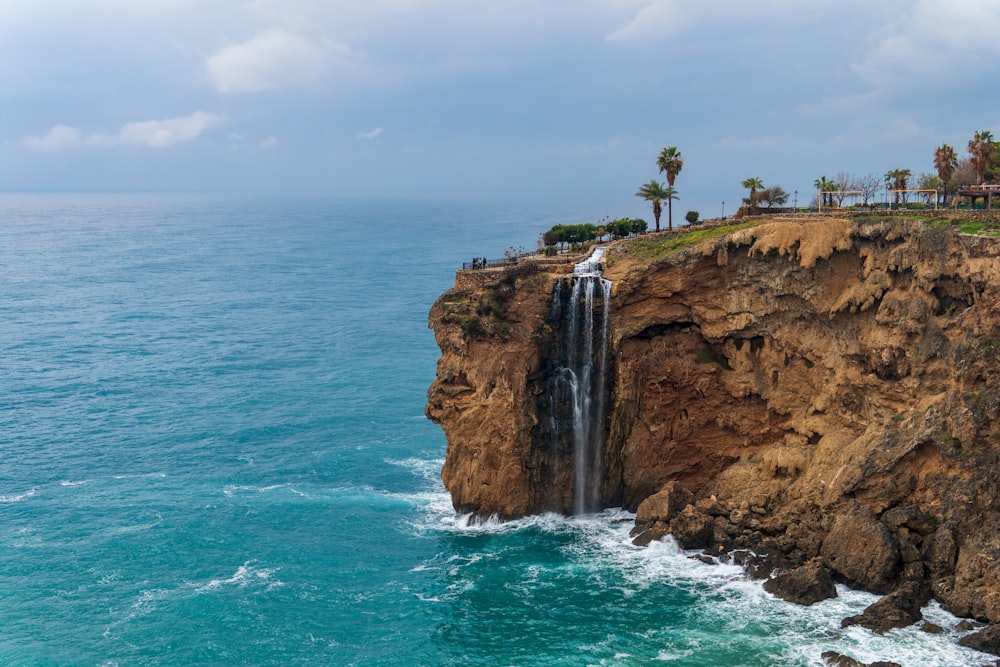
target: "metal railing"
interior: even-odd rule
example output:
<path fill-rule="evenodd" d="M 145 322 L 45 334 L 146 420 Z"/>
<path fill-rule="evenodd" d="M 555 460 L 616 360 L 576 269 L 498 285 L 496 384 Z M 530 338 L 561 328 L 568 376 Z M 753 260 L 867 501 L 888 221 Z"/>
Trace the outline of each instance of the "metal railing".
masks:
<path fill-rule="evenodd" d="M 502 267 L 510 266 L 518 264 L 520 260 L 536 257 L 542 254 L 538 252 L 528 252 L 507 256 L 501 259 L 474 258 L 472 262 L 463 262 L 463 270 L 473 270 Z"/>

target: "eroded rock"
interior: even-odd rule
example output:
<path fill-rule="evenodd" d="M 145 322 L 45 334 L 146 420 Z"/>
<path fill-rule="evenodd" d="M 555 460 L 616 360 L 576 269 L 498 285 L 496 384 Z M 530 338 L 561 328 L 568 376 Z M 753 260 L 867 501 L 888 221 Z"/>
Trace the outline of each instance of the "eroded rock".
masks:
<path fill-rule="evenodd" d="M 891 629 L 909 626 L 923 618 L 921 609 L 930 599 L 929 591 L 916 582 L 909 581 L 904 583 L 896 590 L 869 606 L 862 614 L 846 618 L 842 622 L 842 627 L 848 627 L 854 625 L 859 625 L 881 634 Z"/>
<path fill-rule="evenodd" d="M 889 592 L 896 577 L 899 559 L 898 548 L 887 527 L 877 519 L 871 510 L 860 504 L 855 504 L 847 510 L 837 515 L 821 547 L 821 553 L 832 569 L 850 583 L 875 592 L 884 593 Z"/>
<path fill-rule="evenodd" d="M 836 588 L 829 570 L 822 559 L 816 558 L 801 566 L 790 571 L 782 573 L 764 583 L 764 589 L 768 592 L 787 601 L 807 606 L 826 599 L 837 597 Z"/>

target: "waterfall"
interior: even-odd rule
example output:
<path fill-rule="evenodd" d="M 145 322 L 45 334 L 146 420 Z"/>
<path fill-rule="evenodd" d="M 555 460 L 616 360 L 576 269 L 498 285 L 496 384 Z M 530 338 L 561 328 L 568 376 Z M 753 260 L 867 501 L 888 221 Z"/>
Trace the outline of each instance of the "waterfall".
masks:
<path fill-rule="evenodd" d="M 578 514 L 602 509 L 601 485 L 603 478 L 603 448 L 605 436 L 608 360 L 608 328 L 611 282 L 601 276 L 600 263 L 606 248 L 598 246 L 588 259 L 576 265 L 568 280 L 560 281 L 553 296 L 553 320 L 561 329 L 560 354 L 550 397 L 551 405 L 550 426 L 554 440 L 558 442 L 565 434 L 570 438 L 572 446 L 574 479 L 572 512 Z"/>

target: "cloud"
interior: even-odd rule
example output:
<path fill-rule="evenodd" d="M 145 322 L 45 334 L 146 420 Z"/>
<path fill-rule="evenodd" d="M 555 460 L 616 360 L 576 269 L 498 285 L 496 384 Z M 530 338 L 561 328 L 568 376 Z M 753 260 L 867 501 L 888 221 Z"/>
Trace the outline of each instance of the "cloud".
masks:
<path fill-rule="evenodd" d="M 38 136 L 26 137 L 23 143 L 28 148 L 51 151 L 74 148 L 81 146 L 83 141 L 79 131 L 75 128 L 62 124 L 58 124 L 51 129 L 45 136 Z"/>
<path fill-rule="evenodd" d="M 383 134 L 384 128 L 378 127 L 370 131 L 359 133 L 358 138 L 360 139 L 369 140 L 374 139 L 378 137 Z"/>
<path fill-rule="evenodd" d="M 258 147 L 263 148 L 269 148 L 274 146 L 278 144 L 278 140 L 273 136 L 269 136 L 260 142 L 259 141 Z"/>
<path fill-rule="evenodd" d="M 155 148 L 162 148 L 195 139 L 205 131 L 225 122 L 225 116 L 218 114 L 197 111 L 189 116 L 160 120 L 127 123 L 121 128 L 115 143 L 145 146 Z"/>
<path fill-rule="evenodd" d="M 208 129 L 223 124 L 226 119 L 224 115 L 198 111 L 190 115 L 167 119 L 127 123 L 123 125 L 117 134 L 110 136 L 99 134 L 84 135 L 76 128 L 62 124 L 55 125 L 45 136 L 34 136 L 25 138 L 23 143 L 28 148 L 51 151 L 85 147 L 94 147 L 107 148 L 119 145 L 133 145 L 154 148 L 164 148 L 195 139 Z"/>
<path fill-rule="evenodd" d="M 946 12 L 936 0 L 919 0 L 895 23 L 882 32 L 873 42 L 873 46 L 864 58 L 852 65 L 852 69 L 865 80 L 881 88 L 900 89 L 918 89 L 944 85 L 988 84 L 994 77 L 995 64 L 1000 54 L 1000 42 L 995 38 L 1000 29 L 1000 6 L 993 0 L 957 0 L 949 3 Z"/>
<path fill-rule="evenodd" d="M 616 42 L 642 41 L 656 37 L 660 38 L 681 32 L 693 19 L 690 14 L 684 12 L 682 6 L 672 0 L 654 0 L 639 9 L 634 18 L 626 25 L 612 32 L 606 36 L 607 41 Z"/>
<path fill-rule="evenodd" d="M 208 58 L 206 65 L 210 79 L 219 91 L 225 93 L 257 93 L 289 87 L 317 87 L 328 78 L 338 64 L 346 63 L 351 57 L 350 49 L 342 44 L 328 40 L 317 43 L 280 28 L 274 28 L 259 33 L 246 42 L 227 46 Z"/>

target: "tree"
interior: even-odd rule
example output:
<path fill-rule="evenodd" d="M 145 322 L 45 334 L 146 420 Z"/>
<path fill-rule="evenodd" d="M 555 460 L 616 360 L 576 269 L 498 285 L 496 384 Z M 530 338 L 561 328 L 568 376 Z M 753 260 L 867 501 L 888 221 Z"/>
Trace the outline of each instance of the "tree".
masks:
<path fill-rule="evenodd" d="M 757 201 L 757 190 L 764 188 L 762 180 L 758 177 L 753 177 L 745 179 L 741 183 L 742 186 L 750 191 L 749 197 L 744 200 L 748 205 L 752 213 L 755 210 Z"/>
<path fill-rule="evenodd" d="M 779 186 L 772 186 L 760 191 L 757 195 L 758 202 L 764 203 L 768 209 L 774 206 L 783 206 L 789 200 L 789 194 Z"/>
<path fill-rule="evenodd" d="M 902 201 L 906 204 L 906 196 L 907 182 L 911 175 L 910 169 L 894 169 L 886 173 L 885 177 L 885 181 L 888 186 L 896 191 L 894 194 L 894 200 L 896 204 L 900 204 L 900 191 L 902 191 Z"/>
<path fill-rule="evenodd" d="M 989 130 L 976 132 L 972 140 L 970 140 L 967 148 L 976 170 L 977 178 L 977 183 L 981 184 L 983 181 L 990 164 L 993 150 L 993 135 Z"/>
<path fill-rule="evenodd" d="M 938 193 L 943 189 L 944 183 L 938 175 L 934 174 L 921 174 L 916 178 L 917 184 L 917 188 L 923 190 L 933 190 Z M 929 205 L 933 203 L 933 195 L 929 192 L 923 192 L 919 194 L 924 197 L 925 202 Z"/>
<path fill-rule="evenodd" d="M 693 225 L 697 223 L 699 219 L 700 215 L 698 211 L 688 211 L 685 216 L 685 220 L 687 221 L 689 225 Z"/>
<path fill-rule="evenodd" d="M 819 193 L 818 205 L 821 207 L 825 205 L 833 207 L 832 193 L 837 187 L 837 182 L 827 179 L 825 175 L 814 181 L 814 185 L 817 189 Z"/>
<path fill-rule="evenodd" d="M 861 192 L 863 199 L 863 203 L 866 207 L 872 199 L 874 200 L 882 186 L 883 180 L 875 172 L 870 172 L 863 176 L 856 177 L 851 186 L 852 188 Z"/>
<path fill-rule="evenodd" d="M 854 179 L 852 175 L 846 172 L 838 172 L 835 182 L 836 186 L 837 192 L 834 196 L 837 200 L 837 206 L 842 207 L 844 198 L 847 196 L 847 191 L 852 189 L 851 185 Z"/>
<path fill-rule="evenodd" d="M 671 146 L 663 149 L 657 159 L 657 166 L 660 172 L 665 174 L 668 187 L 672 189 L 677 175 L 679 174 L 683 167 L 683 159 L 676 147 Z M 668 199 L 668 230 L 672 230 L 672 199 Z"/>
<path fill-rule="evenodd" d="M 955 173 L 958 163 L 957 155 L 954 148 L 947 144 L 943 144 L 934 151 L 934 166 L 940 179 L 944 185 L 945 197 L 946 202 L 947 198 L 948 187 Z"/>
<path fill-rule="evenodd" d="M 656 225 L 656 231 L 660 232 L 660 219 L 662 212 L 662 203 L 665 199 L 668 202 L 678 198 L 675 189 L 671 187 L 666 187 L 661 183 L 655 180 L 651 181 L 641 186 L 635 195 L 651 202 Z"/>

